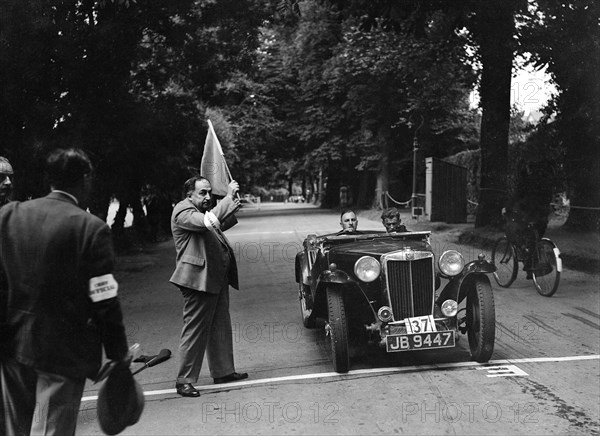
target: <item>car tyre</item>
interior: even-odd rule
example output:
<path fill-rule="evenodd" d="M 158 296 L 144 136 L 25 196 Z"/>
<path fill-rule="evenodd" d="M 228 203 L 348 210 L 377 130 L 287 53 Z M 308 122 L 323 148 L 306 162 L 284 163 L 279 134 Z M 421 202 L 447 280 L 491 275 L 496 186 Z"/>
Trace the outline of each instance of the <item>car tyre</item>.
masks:
<path fill-rule="evenodd" d="M 299 282 L 299 291 L 300 311 L 304 327 L 311 329 L 316 327 L 316 321 L 312 316 L 312 298 L 311 296 L 310 287 Z"/>
<path fill-rule="evenodd" d="M 487 276 L 476 276 L 471 279 L 471 289 L 467 296 L 466 316 L 468 339 L 471 353 L 473 360 L 482 363 L 489 361 L 493 352 L 495 337 L 495 305 L 491 285 Z"/>
<path fill-rule="evenodd" d="M 326 333 L 330 336 L 330 340 L 332 353 L 332 358 L 334 370 L 339 373 L 348 373 L 349 367 L 348 328 L 345 309 L 344 299 L 341 290 L 330 286 L 327 290 L 328 312 L 328 323 L 326 327 Z"/>

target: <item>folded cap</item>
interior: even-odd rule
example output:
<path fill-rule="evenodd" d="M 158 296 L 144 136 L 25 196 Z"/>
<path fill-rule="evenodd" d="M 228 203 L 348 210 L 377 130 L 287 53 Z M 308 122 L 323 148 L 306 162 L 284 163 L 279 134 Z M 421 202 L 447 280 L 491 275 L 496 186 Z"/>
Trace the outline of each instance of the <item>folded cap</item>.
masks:
<path fill-rule="evenodd" d="M 142 388 L 134 378 L 128 366 L 122 362 L 113 367 L 105 382 L 100 389 L 98 397 L 97 406 L 98 415 L 100 426 L 103 432 L 109 435 L 115 435 L 123 431 L 126 427 L 137 423 L 143 410 L 145 401 Z"/>

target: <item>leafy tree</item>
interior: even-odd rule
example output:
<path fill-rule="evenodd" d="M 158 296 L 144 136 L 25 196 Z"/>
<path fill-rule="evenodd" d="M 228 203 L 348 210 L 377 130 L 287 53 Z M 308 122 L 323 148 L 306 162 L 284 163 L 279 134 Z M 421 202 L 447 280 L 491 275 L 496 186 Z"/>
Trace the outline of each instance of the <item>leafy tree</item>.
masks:
<path fill-rule="evenodd" d="M 217 98 L 217 84 L 234 73 L 252 68 L 258 37 L 258 24 L 264 20 L 266 8 L 263 1 L 231 1 L 189 0 L 174 2 L 167 0 L 66 1 L 8 0 L 0 5 L 0 71 L 2 82 L 1 105 L 11 111 L 4 111 L 0 120 L 0 151 L 12 159 L 18 172 L 29 175 L 18 180 L 19 198 L 44 194 L 40 170 L 43 159 L 49 150 L 59 146 L 82 146 L 91 154 L 95 165 L 97 180 L 92 211 L 105 217 L 110 197 L 117 196 L 123 207 L 117 217 L 116 228 L 122 226 L 126 205 L 132 205 L 136 218 L 143 219 L 139 198 L 143 187 L 149 184 L 174 196 L 182 182 L 181 167 L 190 172 L 197 170 L 206 128 L 203 120 L 206 105 Z"/>
<path fill-rule="evenodd" d="M 329 0 L 349 13 L 362 18 L 363 28 L 368 29 L 378 24 L 378 19 L 382 18 L 384 28 L 396 31 L 406 29 L 418 37 L 424 36 L 432 23 L 431 17 L 439 13 L 446 15 L 445 26 L 439 29 L 452 33 L 466 29 L 473 38 L 482 66 L 480 88 L 482 114 L 480 143 L 481 151 L 482 178 L 476 226 L 499 223 L 505 196 L 504 183 L 506 177 L 508 136 L 510 113 L 510 86 L 515 34 L 515 15 L 528 6 L 524 0 L 497 0 L 486 2 L 479 2 L 468 0 L 457 2 L 449 2 L 442 0 L 418 0 L 410 2 L 398 2 L 391 0 L 353 0 L 349 1 Z"/>
<path fill-rule="evenodd" d="M 546 67 L 558 89 L 558 93 L 551 102 L 546 111 L 548 115 L 555 114 L 554 119 L 540 124 L 538 134 L 544 141 L 544 151 L 550 160 L 564 153 L 564 168 L 568 184 L 568 194 L 572 206 L 566 226 L 574 229 L 598 230 L 600 223 L 600 129 L 598 121 L 600 117 L 600 82 L 597 77 L 600 66 L 600 33 L 598 29 L 598 19 L 600 15 L 600 5 L 594 0 L 571 1 L 539 0 L 537 6 L 527 18 L 522 48 L 531 52 L 534 64 L 539 67 Z"/>
<path fill-rule="evenodd" d="M 471 117 L 466 100 L 473 75 L 464 58 L 462 38 L 455 34 L 450 37 L 438 28 L 445 25 L 443 16 L 437 18 L 424 38 L 415 38 L 408 32 L 386 32 L 383 19 L 368 32 L 360 30 L 360 21 L 340 14 L 335 9 L 313 1 L 297 2 L 300 12 L 294 36 L 288 46 L 294 60 L 286 64 L 288 72 L 296 75 L 300 93 L 296 96 L 298 107 L 290 129 L 304 146 L 305 161 L 327 170 L 327 193 L 324 200 L 325 207 L 338 204 L 338 186 L 347 183 L 360 206 L 370 206 L 373 198 L 372 190 L 389 191 L 389 168 L 412 162 L 412 133 L 408 119 L 419 114 L 427 119 L 427 127 L 422 131 L 424 148 L 435 155 L 449 153 L 452 146 L 464 147 L 464 121 Z M 402 177 L 402 171 L 393 174 L 393 180 Z"/>

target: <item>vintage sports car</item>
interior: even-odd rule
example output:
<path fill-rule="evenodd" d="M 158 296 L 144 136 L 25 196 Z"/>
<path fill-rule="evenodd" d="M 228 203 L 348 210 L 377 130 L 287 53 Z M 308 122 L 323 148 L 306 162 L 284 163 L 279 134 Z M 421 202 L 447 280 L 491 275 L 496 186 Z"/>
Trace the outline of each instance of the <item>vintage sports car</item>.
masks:
<path fill-rule="evenodd" d="M 303 325 L 309 329 L 324 325 L 325 333 L 330 339 L 334 371 L 342 373 L 348 371 L 350 366 L 348 346 L 349 338 L 361 338 L 376 342 L 388 352 L 413 351 L 455 347 L 458 334 L 467 334 L 472 359 L 486 363 L 492 355 L 495 337 L 495 310 L 493 294 L 488 274 L 495 272 L 495 267 L 481 253 L 476 260 L 466 263 L 460 252 L 453 250 L 444 251 L 436 261 L 430 242 L 431 231 L 393 233 L 364 231 L 320 236 L 310 234 L 303 242 L 303 250 L 295 256 L 295 277 L 299 287 L 299 298 Z"/>

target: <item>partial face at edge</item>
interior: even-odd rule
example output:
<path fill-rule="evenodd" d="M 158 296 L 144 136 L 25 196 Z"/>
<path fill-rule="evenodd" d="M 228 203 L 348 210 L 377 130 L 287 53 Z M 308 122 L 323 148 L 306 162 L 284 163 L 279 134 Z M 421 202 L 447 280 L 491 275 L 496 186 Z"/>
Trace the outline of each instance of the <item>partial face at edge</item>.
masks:
<path fill-rule="evenodd" d="M 9 201 L 13 188 L 12 182 L 11 178 L 13 177 L 13 173 L 0 173 L 0 204 L 4 203 Z"/>

